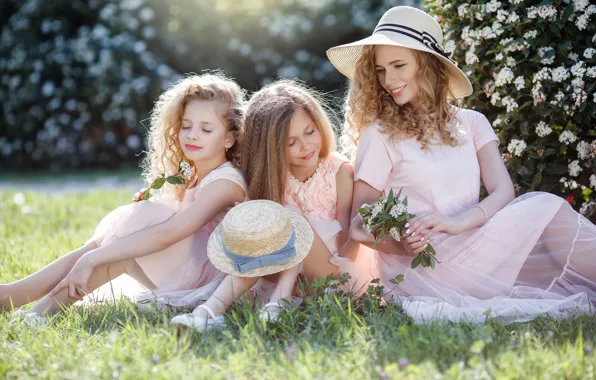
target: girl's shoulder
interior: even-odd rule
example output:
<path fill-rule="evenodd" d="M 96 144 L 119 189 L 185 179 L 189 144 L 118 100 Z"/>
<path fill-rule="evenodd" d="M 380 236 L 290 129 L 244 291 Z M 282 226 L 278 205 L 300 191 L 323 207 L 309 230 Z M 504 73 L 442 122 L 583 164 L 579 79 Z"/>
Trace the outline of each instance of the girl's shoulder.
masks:
<path fill-rule="evenodd" d="M 245 179 L 243 173 L 230 162 L 228 161 L 217 168 L 211 171 L 201 182 L 198 187 L 203 188 L 214 181 L 224 179 L 229 180 L 236 183 L 242 187 L 246 191 L 247 187 Z"/>

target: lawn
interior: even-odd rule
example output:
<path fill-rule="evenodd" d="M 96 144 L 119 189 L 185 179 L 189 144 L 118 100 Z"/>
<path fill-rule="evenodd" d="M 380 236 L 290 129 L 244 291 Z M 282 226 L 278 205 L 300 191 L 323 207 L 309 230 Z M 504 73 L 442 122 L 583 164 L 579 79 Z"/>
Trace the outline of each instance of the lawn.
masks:
<path fill-rule="evenodd" d="M 320 294 L 309 299 L 280 318 L 279 322 L 267 325 L 256 319 L 257 311 L 248 304 L 235 306 L 227 315 L 228 331 L 203 335 L 194 334 L 177 336 L 167 323 L 174 312 L 142 311 L 126 300 L 89 307 L 73 307 L 54 317 L 47 326 L 35 330 L 19 324 L 10 324 L 10 313 L 0 314 L 0 378 L 182 378 L 338 378 L 376 379 L 395 378 L 593 378 L 596 353 L 591 350 L 596 344 L 596 317 L 579 317 L 573 320 L 557 321 L 544 317 L 531 323 L 504 325 L 493 319 L 481 325 L 463 323 L 451 324 L 416 325 L 396 306 L 381 307 L 369 297 L 358 303 L 346 298 Z M 111 209 L 130 201 L 131 191 L 95 191 L 69 195 L 34 193 L 25 193 L 24 204 L 15 204 L 15 192 L 0 192 L 0 282 L 10 282 L 31 273 L 65 253 L 79 246 L 92 234 L 95 224 Z M 17 203 L 24 200 L 17 195 Z"/>

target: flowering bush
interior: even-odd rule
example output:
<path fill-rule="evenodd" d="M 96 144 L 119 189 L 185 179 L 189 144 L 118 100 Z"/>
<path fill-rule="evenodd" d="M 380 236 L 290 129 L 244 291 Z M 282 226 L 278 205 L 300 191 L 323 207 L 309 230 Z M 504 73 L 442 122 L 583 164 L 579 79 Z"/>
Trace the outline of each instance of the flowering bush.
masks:
<path fill-rule="evenodd" d="M 537 190 L 555 193 L 564 197 L 583 214 L 591 217 L 596 210 L 593 191 L 596 187 L 596 93 L 596 6 L 588 0 L 554 1 L 493 0 L 476 4 L 455 0 L 437 0 L 425 4 L 442 25 L 446 36 L 446 49 L 454 53 L 454 58 L 469 76 L 474 86 L 475 93 L 465 100 L 467 106 L 483 113 L 492 121 L 502 143 L 503 156 L 518 193 Z"/>

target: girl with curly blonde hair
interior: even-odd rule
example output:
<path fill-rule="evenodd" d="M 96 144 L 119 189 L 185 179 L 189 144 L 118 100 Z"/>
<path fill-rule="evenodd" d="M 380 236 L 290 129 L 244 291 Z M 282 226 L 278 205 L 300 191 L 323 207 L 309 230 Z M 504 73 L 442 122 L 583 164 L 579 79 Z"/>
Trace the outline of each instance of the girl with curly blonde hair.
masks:
<path fill-rule="evenodd" d="M 389 297 L 399 302 L 416 321 L 442 320 L 459 321 L 463 319 L 483 322 L 489 315 L 511 321 L 526 321 L 544 312 L 559 317 L 587 311 L 596 300 L 596 226 L 574 211 L 566 201 L 549 193 L 528 193 L 515 199 L 513 186 L 498 149 L 499 141 L 486 117 L 475 111 L 457 108 L 449 101 L 472 94 L 471 82 L 442 47 L 443 35 L 439 24 L 426 12 L 410 7 L 395 7 L 385 13 L 370 38 L 329 49 L 328 55 L 333 64 L 351 80 L 346 103 L 346 137 L 357 145 L 355 164 L 353 212 L 364 203 L 372 204 L 393 189 L 408 197 L 408 212 L 417 215 L 399 242 L 390 237 L 377 244 L 373 252 L 382 285 L 389 290 Z M 425 251 L 430 241 L 436 252 L 436 268 L 411 267 L 413 257 Z M 352 238 L 370 247 L 373 239 L 357 217 L 351 229 Z M 393 287 L 391 280 L 401 273 L 406 277 L 403 283 Z M 490 194 L 480 202 L 480 180 Z"/>
<path fill-rule="evenodd" d="M 159 175 L 171 176 L 179 172 L 179 165 L 184 168 L 173 185 L 166 183 L 162 192 L 146 200 L 139 196 L 133 204 L 120 207 L 104 217 L 97 227 L 94 235 L 84 246 L 69 253 L 24 279 L 13 283 L 0 285 L 0 307 L 16 307 L 41 298 L 27 313 L 17 312 L 32 322 L 44 321 L 43 314 L 51 314 L 83 297 L 101 285 L 125 273 L 131 276 L 145 287 L 157 293 L 191 292 L 194 296 L 186 299 L 207 298 L 224 276 L 207 259 L 206 248 L 208 237 L 231 206 L 246 199 L 246 187 L 242 173 L 234 166 L 242 136 L 242 120 L 244 109 L 244 91 L 233 81 L 218 73 L 189 76 L 174 84 L 159 97 L 151 114 L 151 123 L 148 140 L 149 148 L 144 174 L 148 184 Z"/>

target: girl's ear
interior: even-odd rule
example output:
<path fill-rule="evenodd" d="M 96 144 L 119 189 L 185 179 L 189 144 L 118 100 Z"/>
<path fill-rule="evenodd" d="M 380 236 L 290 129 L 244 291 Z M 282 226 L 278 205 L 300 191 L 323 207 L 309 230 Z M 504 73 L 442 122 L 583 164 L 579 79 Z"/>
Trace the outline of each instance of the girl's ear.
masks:
<path fill-rule="evenodd" d="M 228 133 L 227 131 L 224 147 L 227 149 L 229 149 L 233 147 L 236 141 L 233 131 L 229 131 Z"/>

